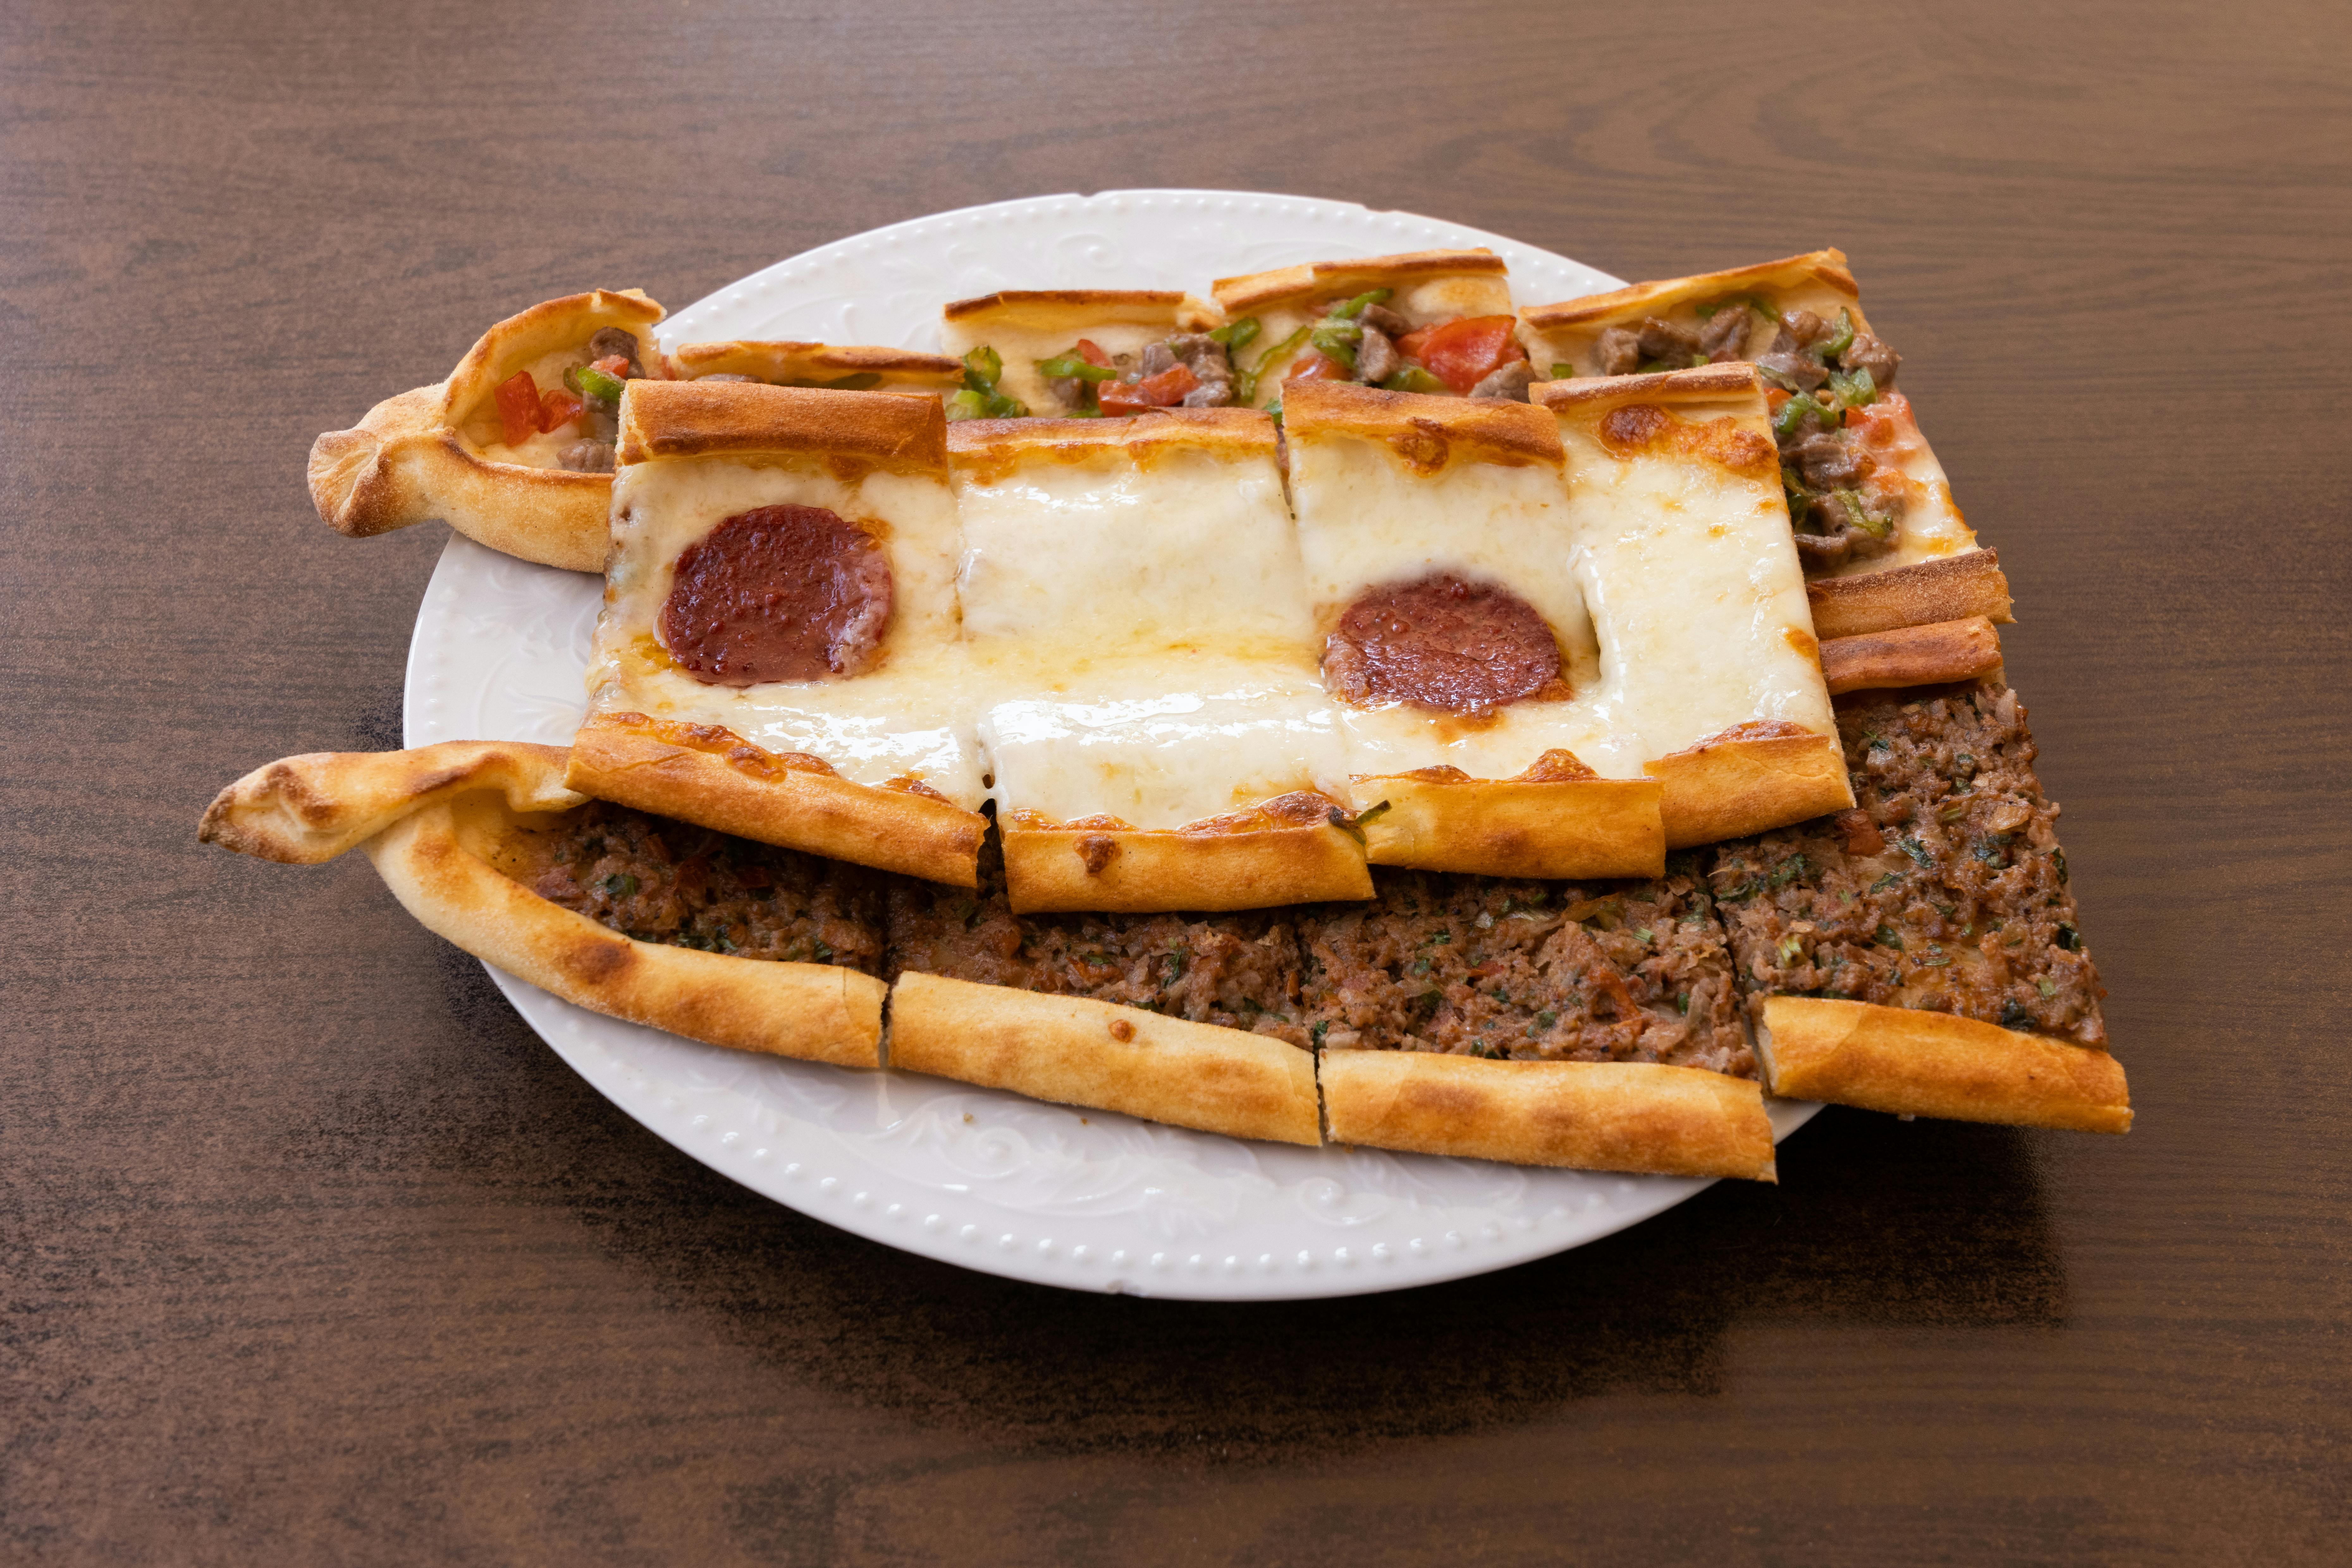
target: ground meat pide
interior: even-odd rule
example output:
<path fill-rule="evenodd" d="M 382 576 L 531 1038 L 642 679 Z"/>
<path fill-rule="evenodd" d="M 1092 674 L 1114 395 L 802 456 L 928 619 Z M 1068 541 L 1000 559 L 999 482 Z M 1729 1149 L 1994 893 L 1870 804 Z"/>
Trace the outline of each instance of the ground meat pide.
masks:
<path fill-rule="evenodd" d="M 508 873 L 540 895 L 638 941 L 753 958 L 839 964 L 868 973 L 879 973 L 884 943 L 883 876 L 855 866 L 716 832 L 599 801 L 567 814 L 551 828 L 521 830 L 512 842 Z"/>
<path fill-rule="evenodd" d="M 1305 1002 L 1312 1041 L 1333 1047 L 1399 1048 L 1497 1058 L 1665 1063 L 1753 1078 L 1756 1067 L 1740 1020 L 1730 957 L 1695 856 L 1678 855 L 1663 879 L 1621 883 L 1559 883 L 1375 868 L 1376 899 L 1367 904 L 1324 905 L 1301 918 Z"/>
<path fill-rule="evenodd" d="M 890 879 L 887 979 L 910 970 L 957 979 L 1135 1006 L 1192 1021 L 1272 1035 L 1297 1046 L 1307 1044 L 1307 1023 L 1299 1009 L 1299 951 L 1292 917 L 1283 910 L 1226 914 L 1073 914 L 1015 916 L 1006 899 L 1001 845 L 992 833 L 980 854 L 981 885 L 975 891 L 899 878 Z"/>
<path fill-rule="evenodd" d="M 2036 753 L 2021 703 L 2007 687 L 1987 681 L 1929 695 L 1877 694 L 1840 705 L 1839 725 L 1857 802 L 1854 810 L 1717 847 L 1710 879 L 1757 1015 L 1767 994 L 1820 995 L 1943 1012 L 2094 1046 L 2105 1045 L 2096 972 L 2082 939 L 2054 826 L 2060 809 L 2045 798 L 2031 764 Z"/>

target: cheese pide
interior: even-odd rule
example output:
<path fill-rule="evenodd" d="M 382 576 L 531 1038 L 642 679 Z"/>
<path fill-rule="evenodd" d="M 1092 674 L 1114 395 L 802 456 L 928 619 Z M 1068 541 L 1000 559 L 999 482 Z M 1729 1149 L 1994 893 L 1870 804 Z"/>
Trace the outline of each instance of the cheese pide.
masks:
<path fill-rule="evenodd" d="M 1832 639 L 1932 623 L 2010 620 L 2009 590 L 1994 552 L 1980 551 L 1904 394 L 1895 388 L 1901 356 L 1872 330 L 1843 253 L 1828 249 L 1761 264 L 1658 281 L 1519 310 L 1520 336 L 1540 374 L 1558 379 L 1635 375 L 1709 363 L 1752 362 L 1765 379 L 1784 484 L 1814 607 L 1817 637 Z M 1960 679 L 1970 672 L 1954 668 L 1942 679 Z"/>
<path fill-rule="evenodd" d="M 1013 906 L 1017 910 L 1234 910 L 1370 894 L 1361 840 L 1351 826 L 1340 741 L 1316 669 L 1316 642 L 1270 418 L 1253 410 L 1179 408 L 1129 419 L 967 421 L 950 426 L 950 443 L 963 541 L 959 586 L 966 649 L 991 689 L 979 731 L 992 766 Z"/>
<path fill-rule="evenodd" d="M 934 399 L 702 381 L 633 384 L 623 404 L 607 584 L 590 672 L 590 710 L 572 747 L 569 778 L 583 793 L 787 847 L 969 886 L 985 823 L 970 670 L 957 633 L 955 508 L 948 485 L 944 416 Z"/>

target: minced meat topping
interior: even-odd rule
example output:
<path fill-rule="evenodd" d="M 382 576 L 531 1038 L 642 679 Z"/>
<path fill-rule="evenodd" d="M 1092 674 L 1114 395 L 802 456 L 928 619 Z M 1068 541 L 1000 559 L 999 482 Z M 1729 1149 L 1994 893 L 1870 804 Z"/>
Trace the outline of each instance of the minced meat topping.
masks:
<path fill-rule="evenodd" d="M 1731 961 L 1694 856 L 1676 856 L 1664 879 L 1643 882 L 1573 884 L 1375 868 L 1376 899 L 1369 903 L 1323 905 L 1302 918 L 1305 1004 L 1313 1041 L 1336 1047 L 1398 1048 L 1516 1059 L 1658 1062 L 1753 1077 L 1756 1068 L 1738 1016 Z"/>
<path fill-rule="evenodd" d="M 755 958 L 838 964 L 873 974 L 881 967 L 884 929 L 880 875 L 857 867 L 723 834 L 605 803 L 593 803 L 567 815 L 552 828 L 525 830 L 514 839 L 509 874 L 541 896 L 639 941 Z"/>
<path fill-rule="evenodd" d="M 1308 1036 L 1299 1007 L 1299 951 L 1294 926 L 1285 910 L 1228 914 L 1077 914 L 1015 916 L 1006 900 L 1001 849 L 992 833 L 981 852 L 981 889 L 974 890 L 893 878 L 888 897 L 888 979 L 908 969 L 952 978 L 1135 1006 L 1186 1020 L 1267 1034 L 1304 1047 Z"/>
<path fill-rule="evenodd" d="M 1842 705 L 1838 723 L 1858 805 L 1851 811 L 1717 847 L 1710 877 L 1754 1008 L 1769 994 L 1822 995 L 1943 1012 L 2097 1047 L 2105 1043 L 2096 972 L 2082 939 L 2055 826 L 2060 808 L 2046 799 L 2031 765 L 2037 751 L 2014 692 L 1986 681 L 1926 699 L 1878 693 Z"/>

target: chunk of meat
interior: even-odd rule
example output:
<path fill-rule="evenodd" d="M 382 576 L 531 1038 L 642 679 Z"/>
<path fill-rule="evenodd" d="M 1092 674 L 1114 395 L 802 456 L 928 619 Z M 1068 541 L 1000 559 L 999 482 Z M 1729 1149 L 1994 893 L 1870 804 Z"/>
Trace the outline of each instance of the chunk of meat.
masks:
<path fill-rule="evenodd" d="M 1743 300 L 1723 304 L 1702 326 L 1698 335 L 1698 349 L 1715 363 L 1742 359 L 1753 322 L 1750 309 Z"/>
<path fill-rule="evenodd" d="M 1368 384 L 1379 384 L 1395 372 L 1402 363 L 1390 337 L 1379 328 L 1367 325 L 1362 328 L 1357 348 L 1356 378 Z"/>
<path fill-rule="evenodd" d="M 1831 323 L 1811 311 L 1801 309 L 1784 314 L 1782 331 L 1773 344 L 1775 349 L 1801 349 L 1831 334 L 1833 329 Z"/>
<path fill-rule="evenodd" d="M 1163 341 L 1151 343 L 1143 350 L 1139 367 L 1139 378 L 1147 380 L 1175 367 L 1179 361 L 1168 342 Z"/>
<path fill-rule="evenodd" d="M 1638 338 L 1635 333 L 1622 327 L 1612 327 L 1602 332 L 1596 344 L 1596 356 L 1601 374 L 1612 376 L 1630 374 L 1638 369 L 1642 357 Z"/>
<path fill-rule="evenodd" d="M 596 473 L 612 473 L 615 468 L 614 445 L 608 441 L 581 440 L 566 445 L 559 454 L 559 464 L 563 469 L 579 472 Z"/>
<path fill-rule="evenodd" d="M 1367 326 L 1377 328 L 1392 339 L 1402 337 L 1412 331 L 1410 321 L 1399 312 L 1381 304 L 1368 304 L 1357 319 Z"/>
<path fill-rule="evenodd" d="M 1900 355 L 1889 345 L 1869 331 L 1857 331 L 1853 341 L 1841 356 L 1841 363 L 1847 371 L 1868 370 L 1874 384 L 1882 392 L 1893 386 L 1900 363 Z"/>
<path fill-rule="evenodd" d="M 1757 357 L 1755 363 L 1760 371 L 1801 392 L 1811 392 L 1824 384 L 1828 376 L 1827 371 L 1808 355 L 1794 349 L 1784 350 L 1777 346 Z"/>
<path fill-rule="evenodd" d="M 1688 327 L 1654 316 L 1643 319 L 1635 333 L 1640 351 L 1646 359 L 1662 361 L 1677 367 L 1687 364 L 1691 358 L 1701 353 L 1699 335 Z"/>
<path fill-rule="evenodd" d="M 640 360 L 640 346 L 635 336 L 620 329 L 608 327 L 598 330 L 590 339 L 585 352 L 591 363 L 616 356 L 625 362 L 624 379 L 642 378 L 644 374 Z"/>
<path fill-rule="evenodd" d="M 1475 398 L 1494 398 L 1521 402 L 1528 401 L 1528 390 L 1534 379 L 1532 366 L 1523 357 L 1500 366 L 1473 387 L 1469 395 Z"/>
<path fill-rule="evenodd" d="M 1811 434 L 1782 452 L 1783 460 L 1798 468 L 1807 485 L 1819 490 L 1857 487 L 1876 466 L 1874 459 L 1841 432 Z"/>
<path fill-rule="evenodd" d="M 1188 407 L 1223 406 L 1231 402 L 1233 373 L 1227 348 L 1204 333 L 1184 333 L 1168 340 L 1171 351 L 1201 384 L 1183 395 L 1179 405 Z"/>

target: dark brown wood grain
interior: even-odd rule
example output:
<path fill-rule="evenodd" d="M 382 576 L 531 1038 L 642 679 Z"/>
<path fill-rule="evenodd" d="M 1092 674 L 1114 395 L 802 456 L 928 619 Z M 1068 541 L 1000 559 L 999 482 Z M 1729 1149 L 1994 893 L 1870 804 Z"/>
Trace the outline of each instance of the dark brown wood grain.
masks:
<path fill-rule="evenodd" d="M 5 1033 L 0 1047 L 0 1560 L 28 1563 L 1609 1562 L 2337 1562 L 2352 1519 L 2347 1016 L 2352 927 L 2345 412 L 2352 384 L 2352 14 L 2340 5 L 1906 7 L 920 5 L 779 10 L 731 1 L 310 6 L 28 0 L 0 9 L 0 526 L 5 526 Z M 1247 1309 L 1087 1299 L 964 1274 L 867 1245 L 740 1191 L 637 1129 L 530 1035 L 474 964 L 415 927 L 358 860 L 306 874 L 197 848 L 195 816 L 220 784 L 282 752 L 394 744 L 406 636 L 442 531 L 346 541 L 317 523 L 300 481 L 310 437 L 446 370 L 487 321 L 585 285 L 643 285 L 673 306 L 811 244 L 928 211 L 1039 192 L 1158 184 L 1291 190 L 1444 215 L 1643 279 L 1842 245 L 1966 507 L 2014 586 L 2008 668 L 2030 704 L 2140 1123 L 2120 1141 L 1827 1113 L 1785 1151 L 1779 1189 L 1725 1185 L 1630 1234 L 1506 1274 L 1391 1298 Z"/>

